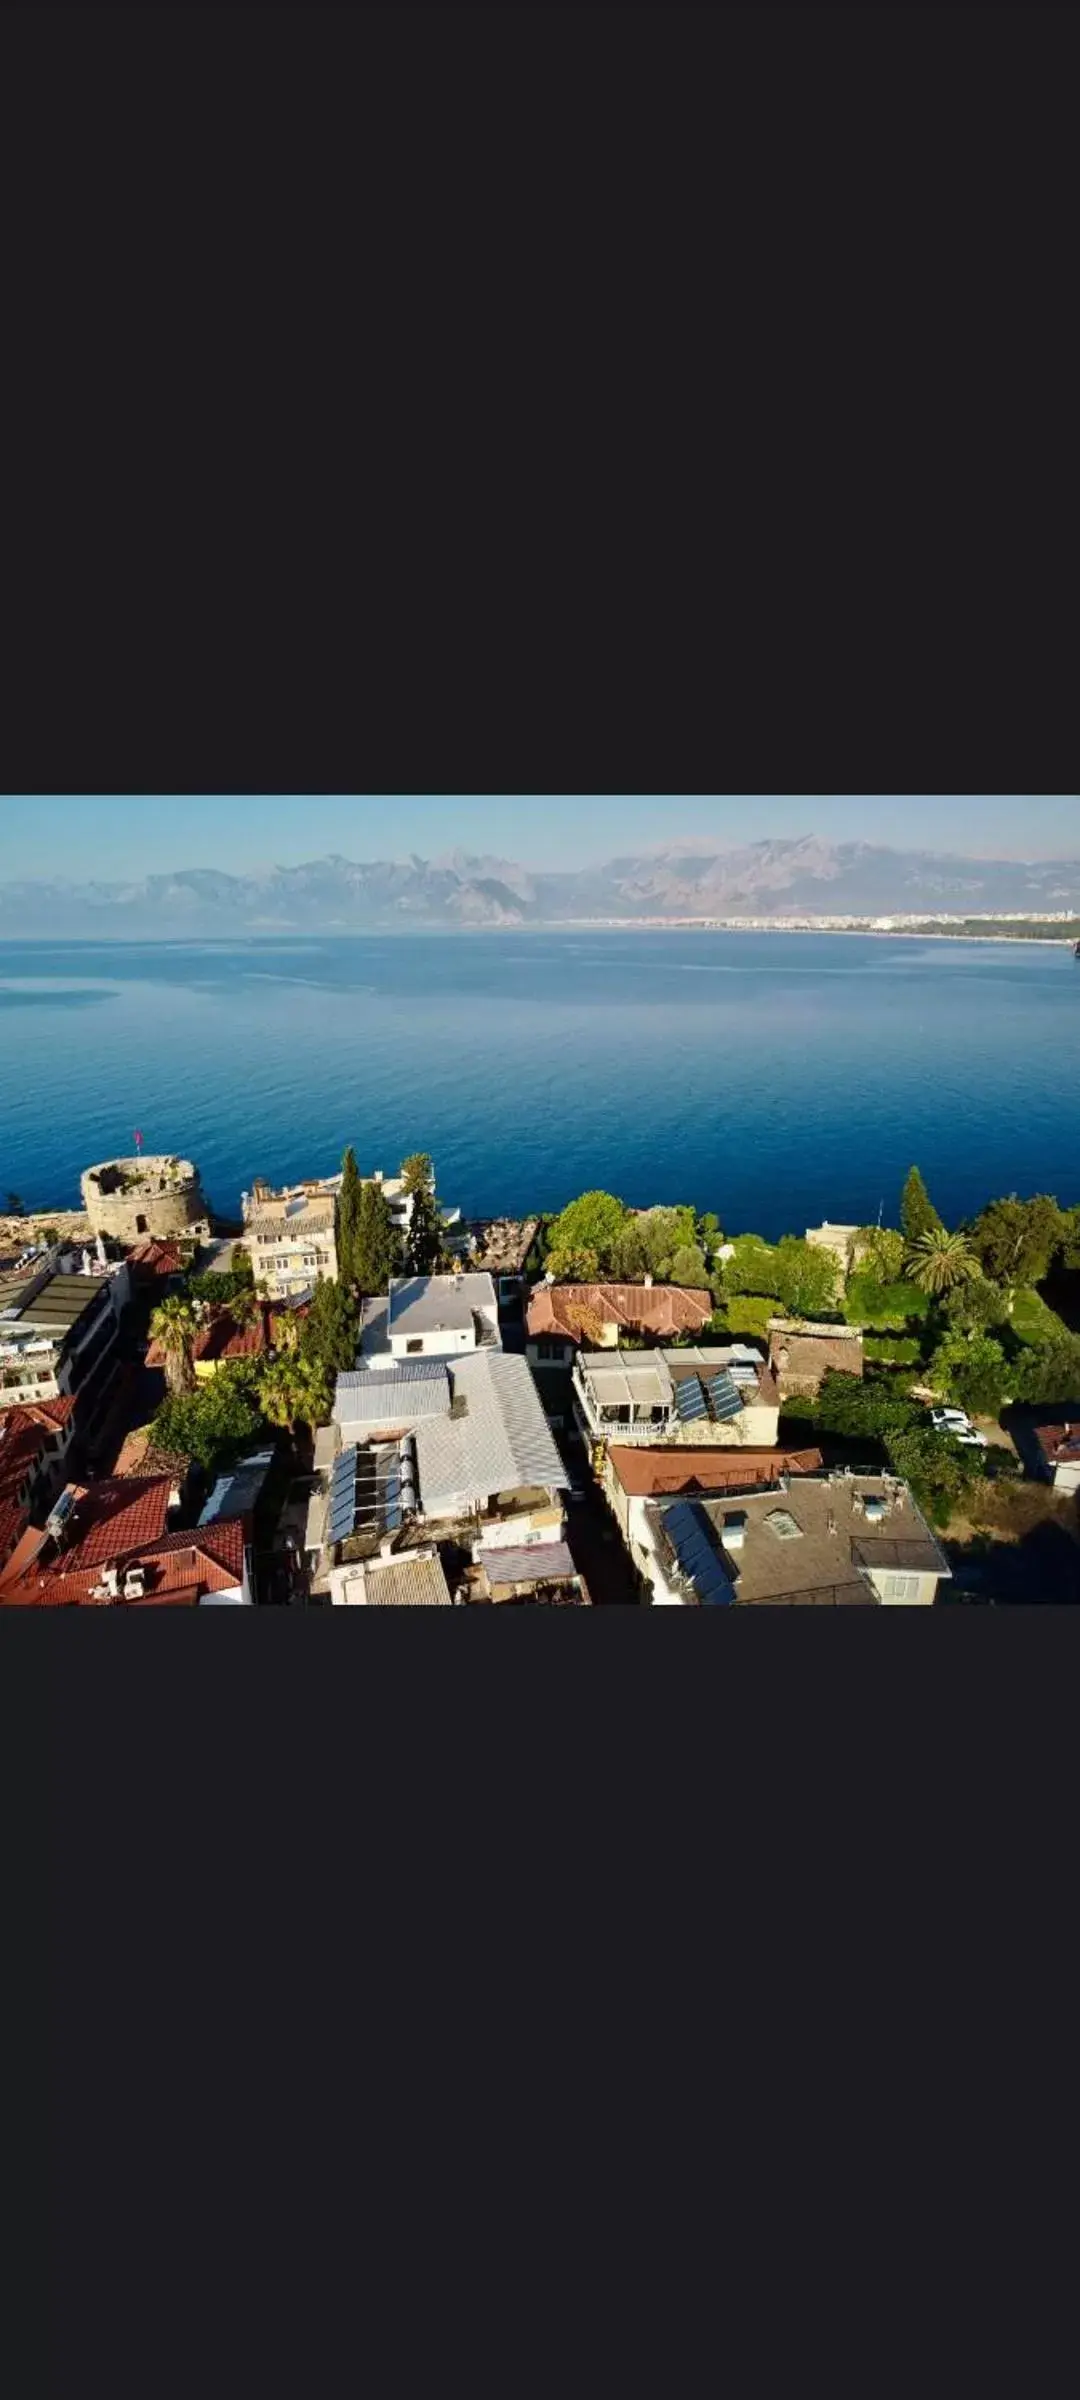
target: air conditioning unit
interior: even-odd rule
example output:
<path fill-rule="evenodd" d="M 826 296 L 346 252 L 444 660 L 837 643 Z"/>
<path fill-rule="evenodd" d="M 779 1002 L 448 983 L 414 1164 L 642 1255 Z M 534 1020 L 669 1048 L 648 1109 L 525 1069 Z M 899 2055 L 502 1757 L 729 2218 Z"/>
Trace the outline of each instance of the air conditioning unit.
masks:
<path fill-rule="evenodd" d="M 129 1570 L 125 1575 L 123 1587 L 123 1596 L 126 1601 L 145 1597 L 146 1587 L 146 1579 L 145 1572 L 140 1566 Z"/>
<path fill-rule="evenodd" d="M 107 1567 L 103 1570 L 101 1588 L 105 1596 L 115 1599 L 119 1597 L 120 1582 L 118 1569 L 114 1567 Z"/>

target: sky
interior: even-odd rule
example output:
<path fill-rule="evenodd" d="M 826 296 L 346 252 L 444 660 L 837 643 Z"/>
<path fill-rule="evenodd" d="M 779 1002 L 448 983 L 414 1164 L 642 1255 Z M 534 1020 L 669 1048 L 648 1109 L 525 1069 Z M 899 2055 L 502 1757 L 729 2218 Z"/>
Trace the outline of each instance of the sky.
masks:
<path fill-rule="evenodd" d="M 240 873 L 336 853 L 355 859 L 438 855 L 456 847 L 495 854 L 536 866 L 588 865 L 618 855 L 700 837 L 718 847 L 816 833 L 829 841 L 870 840 L 898 848 L 924 848 L 1012 858 L 1075 858 L 1080 852 L 1079 796 L 612 796 L 208 796 L 188 797 L 0 796 L 0 877 L 121 877 L 201 866 Z"/>

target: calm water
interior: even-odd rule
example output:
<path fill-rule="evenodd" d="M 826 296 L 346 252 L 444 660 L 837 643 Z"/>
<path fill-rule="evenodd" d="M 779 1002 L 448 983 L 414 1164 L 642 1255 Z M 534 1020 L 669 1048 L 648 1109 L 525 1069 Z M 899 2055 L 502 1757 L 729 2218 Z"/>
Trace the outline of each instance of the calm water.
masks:
<path fill-rule="evenodd" d="M 214 1205 L 231 1212 L 254 1173 L 280 1180 L 333 1170 L 351 1139 L 364 1172 L 422 1146 L 435 1156 L 442 1196 L 474 1214 L 559 1206 L 584 1187 L 605 1185 L 635 1204 L 686 1199 L 716 1210 L 727 1230 L 753 1226 L 772 1236 L 820 1220 L 894 1219 L 901 1177 L 917 1159 L 945 1216 L 966 1214 L 996 1192 L 1046 1190 L 1080 1201 L 1080 967 L 1065 948 L 834 936 L 564 932 L 148 946 L 0 945 L 0 1197 L 14 1187 L 30 1206 L 76 1205 L 81 1166 L 131 1147 L 137 1125 L 147 1148 L 195 1156 Z"/>

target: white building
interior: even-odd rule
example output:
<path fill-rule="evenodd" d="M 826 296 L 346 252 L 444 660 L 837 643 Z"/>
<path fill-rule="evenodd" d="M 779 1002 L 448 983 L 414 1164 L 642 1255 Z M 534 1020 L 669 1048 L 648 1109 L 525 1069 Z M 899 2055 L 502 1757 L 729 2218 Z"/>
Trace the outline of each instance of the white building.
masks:
<path fill-rule="evenodd" d="M 121 1314 L 130 1296 L 130 1277 L 126 1263 L 95 1274 L 60 1272 L 53 1252 L 44 1265 L 0 1279 L 0 1408 L 69 1396 L 74 1399 L 77 1427 L 83 1433 L 96 1415 L 112 1379 Z"/>
<path fill-rule="evenodd" d="M 481 1349 L 501 1349 L 497 1298 L 492 1277 L 486 1273 L 462 1273 L 392 1279 L 386 1298 L 379 1296 L 365 1303 L 361 1331 L 361 1356 L 368 1367 L 385 1371 L 408 1359 L 457 1359 Z"/>
<path fill-rule="evenodd" d="M 745 1343 L 719 1347 L 687 1347 L 648 1351 L 596 1350 L 578 1353 L 571 1376 L 574 1413 L 581 1435 L 590 1445 L 602 1440 L 657 1445 L 776 1447 L 780 1403 L 775 1378 L 761 1354 Z"/>

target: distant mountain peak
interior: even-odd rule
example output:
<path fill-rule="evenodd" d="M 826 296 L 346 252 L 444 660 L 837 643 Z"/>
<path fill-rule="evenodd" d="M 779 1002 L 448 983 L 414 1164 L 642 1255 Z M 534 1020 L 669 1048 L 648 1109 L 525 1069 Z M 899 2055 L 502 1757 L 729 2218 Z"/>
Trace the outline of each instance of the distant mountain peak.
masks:
<path fill-rule="evenodd" d="M 177 938 L 265 931 L 345 932 L 420 926 L 477 927 L 595 919 L 631 923 L 644 919 L 813 914 L 976 913 L 1080 909 L 1080 861 L 1017 861 L 961 857 L 862 841 L 834 844 L 813 833 L 798 837 L 759 837 L 726 847 L 703 836 L 679 837 L 594 865 L 541 870 L 458 846 L 428 861 L 415 852 L 405 858 L 359 861 L 335 854 L 239 876 L 200 866 L 106 882 L 48 878 L 0 884 L 0 933 L 12 938 Z"/>

